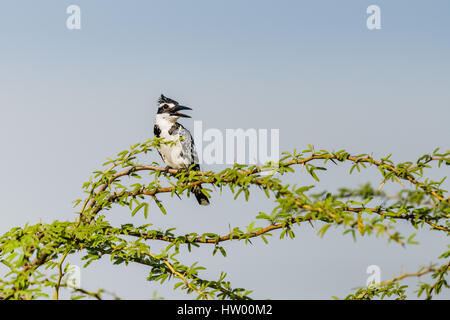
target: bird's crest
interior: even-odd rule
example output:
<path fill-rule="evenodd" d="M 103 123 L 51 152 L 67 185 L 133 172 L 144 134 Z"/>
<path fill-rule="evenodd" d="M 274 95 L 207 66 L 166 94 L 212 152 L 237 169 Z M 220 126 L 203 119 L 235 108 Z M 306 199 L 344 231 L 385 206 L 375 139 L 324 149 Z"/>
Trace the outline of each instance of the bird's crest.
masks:
<path fill-rule="evenodd" d="M 178 102 L 174 100 L 164 96 L 162 93 L 158 101 L 160 105 L 161 104 L 165 104 L 163 103 L 178 105 Z"/>

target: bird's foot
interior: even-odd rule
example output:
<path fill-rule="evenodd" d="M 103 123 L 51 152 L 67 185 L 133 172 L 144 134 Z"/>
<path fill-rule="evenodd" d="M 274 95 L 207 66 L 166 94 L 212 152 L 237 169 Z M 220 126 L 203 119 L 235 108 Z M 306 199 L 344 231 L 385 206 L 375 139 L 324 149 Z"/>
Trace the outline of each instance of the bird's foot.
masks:
<path fill-rule="evenodd" d="M 166 166 L 163 172 L 166 174 L 169 174 L 169 170 L 171 170 L 175 169 L 169 166 Z M 187 170 L 183 169 L 182 167 L 181 169 L 177 169 L 175 176 L 176 175 L 177 175 Z"/>
<path fill-rule="evenodd" d="M 170 169 L 173 169 L 169 166 L 166 166 L 163 172 L 166 174 L 168 174 Z"/>
<path fill-rule="evenodd" d="M 177 170 L 177 175 L 178 175 L 184 172 L 188 172 L 188 170 L 184 168 L 181 168 Z"/>

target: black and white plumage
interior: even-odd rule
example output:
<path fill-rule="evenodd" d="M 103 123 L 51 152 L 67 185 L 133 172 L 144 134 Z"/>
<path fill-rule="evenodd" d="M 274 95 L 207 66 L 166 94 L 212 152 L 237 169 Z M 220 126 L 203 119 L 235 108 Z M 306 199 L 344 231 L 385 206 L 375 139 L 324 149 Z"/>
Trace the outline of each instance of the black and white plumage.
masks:
<path fill-rule="evenodd" d="M 158 112 L 155 117 L 154 135 L 159 138 L 164 138 L 165 141 L 176 141 L 175 145 L 167 144 L 161 144 L 158 151 L 167 168 L 174 169 L 187 169 L 194 164 L 192 170 L 200 170 L 198 158 L 195 148 L 194 141 L 190 132 L 176 121 L 181 117 L 190 118 L 190 116 L 180 113 L 181 110 L 192 110 L 188 107 L 182 106 L 176 101 L 161 95 L 159 102 Z M 201 191 L 201 186 L 196 186 L 193 190 L 195 197 L 200 205 L 209 205 L 209 200 Z"/>

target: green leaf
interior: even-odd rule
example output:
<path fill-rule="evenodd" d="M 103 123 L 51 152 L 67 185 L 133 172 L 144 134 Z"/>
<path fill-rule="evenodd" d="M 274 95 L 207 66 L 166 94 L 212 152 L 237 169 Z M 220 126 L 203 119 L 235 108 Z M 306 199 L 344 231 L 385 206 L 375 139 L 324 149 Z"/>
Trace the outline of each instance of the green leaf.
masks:
<path fill-rule="evenodd" d="M 141 203 L 132 211 L 131 216 L 134 216 L 141 208 L 145 206 L 145 203 Z"/>

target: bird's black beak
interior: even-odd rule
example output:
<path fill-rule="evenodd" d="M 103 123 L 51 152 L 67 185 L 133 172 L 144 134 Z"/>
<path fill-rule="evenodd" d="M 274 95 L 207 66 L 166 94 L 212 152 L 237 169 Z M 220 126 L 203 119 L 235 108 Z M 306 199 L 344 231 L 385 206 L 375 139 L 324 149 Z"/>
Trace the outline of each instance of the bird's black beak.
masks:
<path fill-rule="evenodd" d="M 191 118 L 191 116 L 180 113 L 178 112 L 181 110 L 193 110 L 190 108 L 185 106 L 177 105 L 172 109 L 170 110 L 170 114 L 173 116 L 189 118 Z"/>

